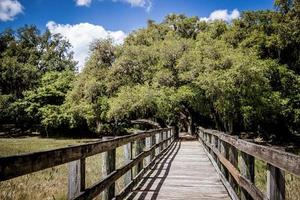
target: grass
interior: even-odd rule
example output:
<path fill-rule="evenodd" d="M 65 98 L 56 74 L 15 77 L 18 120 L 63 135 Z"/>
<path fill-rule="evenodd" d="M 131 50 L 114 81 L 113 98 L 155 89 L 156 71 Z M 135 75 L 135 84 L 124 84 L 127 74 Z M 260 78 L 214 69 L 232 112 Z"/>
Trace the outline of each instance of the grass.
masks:
<path fill-rule="evenodd" d="M 59 166 L 47 169 L 27 175 L 19 177 L 6 181 L 0 183 L 0 199 L 7 200 L 25 200 L 38 199 L 55 200 L 53 199 L 61 200 L 67 198 L 68 167 L 67 163 Z M 54 149 L 56 148 L 65 147 L 69 145 L 81 144 L 86 143 L 91 141 L 95 141 L 95 139 L 51 139 L 35 137 L 27 137 L 29 138 L 7 139 L 0 139 L 0 156 L 6 156 L 37 151 Z M 102 168 L 102 153 L 86 158 L 86 186 L 89 186 L 102 178 L 101 170 Z M 119 147 L 117 150 L 117 167 L 123 165 L 123 148 Z M 117 191 L 123 187 L 123 180 L 120 179 L 116 184 Z M 101 197 L 96 198 L 101 200 Z"/>
<path fill-rule="evenodd" d="M 300 177 L 298 177 L 289 173 L 285 173 L 286 189 L 286 199 L 289 200 L 299 200 L 300 198 L 300 190 L 299 192 L 300 184 Z M 266 162 L 256 159 L 255 162 L 255 184 L 261 191 L 265 193 L 266 192 L 267 184 L 267 166 Z"/>
<path fill-rule="evenodd" d="M 255 159 L 255 163 L 254 172 L 255 176 L 254 183 L 257 188 L 261 191 L 266 194 L 267 186 L 267 163 L 261 160 L 257 159 Z M 300 190 L 299 192 L 300 184 L 300 177 L 298 177 L 289 173 L 285 173 L 286 189 L 285 199 L 288 200 L 299 200 L 300 198 Z M 241 155 L 239 155 L 239 170 L 241 167 L 240 165 L 241 161 Z"/>

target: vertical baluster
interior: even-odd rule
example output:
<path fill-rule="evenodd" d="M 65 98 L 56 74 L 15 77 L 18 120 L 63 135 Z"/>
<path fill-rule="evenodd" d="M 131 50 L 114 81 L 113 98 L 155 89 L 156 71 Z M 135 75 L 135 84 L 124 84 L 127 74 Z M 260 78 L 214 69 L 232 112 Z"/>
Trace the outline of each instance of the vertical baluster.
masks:
<path fill-rule="evenodd" d="M 162 130 L 159 134 L 159 142 L 162 142 L 163 140 L 163 132 Z M 159 154 L 163 149 L 163 144 L 161 144 L 159 148 Z"/>
<path fill-rule="evenodd" d="M 136 156 L 142 152 L 144 148 L 145 140 L 146 139 L 139 139 L 136 143 Z M 139 173 L 143 168 L 143 160 L 137 164 L 137 173 Z"/>
<path fill-rule="evenodd" d="M 85 187 L 85 159 L 81 159 L 79 160 L 73 161 L 68 164 L 69 165 L 68 178 L 68 199 L 72 199 L 79 195 L 81 191 L 84 191 Z"/>
<path fill-rule="evenodd" d="M 116 167 L 116 149 L 114 149 L 103 153 L 103 157 L 102 174 L 103 176 L 107 176 L 108 175 L 114 171 L 115 171 Z M 103 191 L 103 198 L 104 200 L 108 200 L 112 199 L 115 195 L 115 183 L 113 183 L 107 188 Z"/>
<path fill-rule="evenodd" d="M 160 140 L 160 133 L 156 133 L 155 136 L 156 140 L 156 144 L 159 144 Z M 160 148 L 159 146 L 157 149 L 156 147 L 155 154 L 158 155 L 159 154 Z"/>
<path fill-rule="evenodd" d="M 130 142 L 125 145 L 124 146 L 124 160 L 125 164 L 129 163 L 132 159 L 132 143 Z M 124 182 L 125 186 L 129 184 L 132 180 L 132 170 L 129 170 L 124 176 Z"/>
<path fill-rule="evenodd" d="M 238 169 L 238 152 L 236 148 L 234 146 L 230 145 L 229 146 L 229 158 L 228 158 L 231 164 L 237 169 Z M 228 179 L 231 186 L 234 190 L 237 194 L 238 192 L 238 185 L 235 180 L 232 176 L 232 175 L 229 174 L 229 179 Z"/>
<path fill-rule="evenodd" d="M 218 141 L 216 136 L 212 135 L 212 148 L 213 148 L 217 148 L 217 143 Z M 212 150 L 211 154 L 213 158 L 217 163 L 217 157 L 215 153 L 214 154 L 213 150 L 213 149 Z"/>
<path fill-rule="evenodd" d="M 270 164 L 268 164 L 267 167 L 267 196 L 269 200 L 284 200 L 285 198 L 285 175 L 284 171 Z"/>
<path fill-rule="evenodd" d="M 145 146 L 147 151 L 151 149 L 152 143 L 152 137 L 151 136 L 146 138 L 145 139 Z M 149 164 L 151 160 L 151 156 L 150 155 L 145 158 L 145 163 L 144 167 L 148 165 Z"/>
<path fill-rule="evenodd" d="M 219 150 L 220 148 L 220 153 L 224 156 L 222 157 L 228 158 L 228 147 L 227 143 L 219 139 L 220 143 L 219 143 L 220 145 Z M 228 172 L 226 168 L 226 167 L 221 164 L 221 168 L 220 166 L 221 171 L 225 177 L 227 180 L 228 178 Z"/>
<path fill-rule="evenodd" d="M 254 182 L 254 168 L 255 162 L 254 157 L 246 153 L 242 152 L 241 153 L 241 165 L 240 163 L 241 168 L 240 170 L 242 175 L 246 178 L 250 180 L 253 184 Z M 241 189 L 241 200 L 250 200 L 253 198 L 243 189 Z"/>
<path fill-rule="evenodd" d="M 150 137 L 152 137 L 151 144 L 151 149 L 156 143 L 156 134 L 154 134 Z M 151 152 L 150 157 L 151 162 L 155 157 L 155 148 L 154 151 Z"/>

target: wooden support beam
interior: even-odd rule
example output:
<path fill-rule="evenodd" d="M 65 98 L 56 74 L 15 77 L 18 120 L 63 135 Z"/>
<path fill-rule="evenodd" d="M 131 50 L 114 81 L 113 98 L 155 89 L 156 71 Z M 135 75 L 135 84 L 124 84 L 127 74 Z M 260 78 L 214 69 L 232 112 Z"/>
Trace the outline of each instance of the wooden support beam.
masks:
<path fill-rule="evenodd" d="M 127 164 L 132 160 L 132 144 L 130 141 L 129 143 L 123 146 L 124 150 L 124 163 Z M 131 182 L 132 180 L 132 170 L 129 170 L 124 176 L 124 184 L 125 186 Z"/>
<path fill-rule="evenodd" d="M 159 134 L 159 142 L 163 141 L 163 132 L 162 130 Z M 159 147 L 159 151 L 160 153 L 163 149 L 163 145 Z"/>
<path fill-rule="evenodd" d="M 73 161 L 68 164 L 69 167 L 68 172 L 68 199 L 72 199 L 76 197 L 76 196 L 80 194 L 80 192 L 84 191 L 85 187 L 85 159 L 81 159 L 79 160 Z"/>
<path fill-rule="evenodd" d="M 241 166 L 240 172 L 241 170 L 241 175 L 249 180 L 253 185 L 254 181 L 254 170 L 255 162 L 254 157 L 246 153 L 242 152 L 241 153 L 241 162 L 240 166 Z M 246 190 L 242 189 L 241 190 L 241 200 L 252 200 L 253 198 L 248 194 Z"/>
<path fill-rule="evenodd" d="M 135 155 L 136 156 L 143 152 L 143 151 L 145 144 L 145 139 L 139 139 L 141 140 L 137 140 L 136 143 L 135 148 L 136 146 Z M 141 160 L 137 165 L 136 171 L 137 171 L 138 174 L 143 168 L 143 160 Z"/>
<path fill-rule="evenodd" d="M 146 150 L 147 150 L 151 149 L 152 145 L 152 136 L 150 137 L 145 138 L 145 146 Z M 144 167 L 148 165 L 151 161 L 150 155 L 145 158 Z"/>
<path fill-rule="evenodd" d="M 220 141 L 219 145 L 220 143 L 219 149 L 221 150 L 219 150 L 222 156 L 227 159 L 228 157 L 228 145 L 224 142 L 220 140 L 218 141 Z M 226 168 L 223 164 L 219 165 L 221 166 L 221 171 L 226 179 L 228 180 L 228 172 Z"/>
<path fill-rule="evenodd" d="M 102 174 L 106 176 L 115 171 L 116 167 L 116 150 L 115 149 L 108 151 L 104 153 L 103 154 L 103 161 L 102 170 Z M 105 200 L 111 200 L 115 195 L 115 183 L 112 183 L 109 187 L 104 190 L 103 193 L 102 199 Z"/>
<path fill-rule="evenodd" d="M 285 172 L 282 170 L 278 168 L 271 165 L 272 164 L 267 164 L 267 196 L 269 200 L 284 200 L 285 198 Z"/>
<path fill-rule="evenodd" d="M 238 152 L 236 148 L 234 146 L 230 145 L 229 146 L 228 159 L 231 164 L 237 169 L 238 169 Z M 230 173 L 228 179 L 229 183 L 235 192 L 238 193 L 239 187 L 233 176 Z"/>
<path fill-rule="evenodd" d="M 154 146 L 156 143 L 156 135 L 152 135 L 151 138 L 152 136 L 151 142 L 151 146 Z M 151 152 L 150 157 L 151 162 L 155 157 L 155 150 Z"/>

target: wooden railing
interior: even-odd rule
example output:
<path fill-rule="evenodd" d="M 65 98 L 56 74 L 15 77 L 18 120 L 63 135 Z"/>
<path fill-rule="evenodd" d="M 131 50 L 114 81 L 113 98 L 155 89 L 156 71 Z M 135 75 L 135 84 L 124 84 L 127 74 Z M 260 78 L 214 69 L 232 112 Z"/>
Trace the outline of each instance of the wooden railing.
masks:
<path fill-rule="evenodd" d="M 263 199 L 276 200 L 280 200 L 285 199 L 285 171 L 297 176 L 300 176 L 300 156 L 299 156 L 265 146 L 259 145 L 239 139 L 237 137 L 226 134 L 219 131 L 210 130 L 199 127 L 197 131 L 200 140 L 203 144 L 208 155 L 217 171 L 219 172 L 220 176 L 232 199 L 252 199 L 259 200 Z M 267 183 L 266 194 L 261 191 L 255 186 L 254 179 L 255 173 L 254 169 L 255 163 L 255 158 L 267 162 Z"/>
<path fill-rule="evenodd" d="M 129 193 L 147 171 L 155 162 L 170 146 L 174 140 L 174 130 L 171 128 L 166 128 L 143 132 L 104 141 L 91 143 L 52 150 L 0 158 L 0 181 L 3 181 L 34 172 L 66 163 L 69 163 L 68 190 L 68 199 L 91 199 L 103 192 L 103 199 L 122 199 Z M 89 187 L 85 187 L 85 158 L 101 153 L 104 153 L 103 163 L 104 162 L 102 172 L 105 177 Z M 124 145 L 125 165 L 116 169 L 116 148 Z M 124 175 L 125 177 L 125 186 L 117 195 L 115 191 L 115 182 Z M 133 177 L 133 169 L 136 165 L 136 176 Z"/>

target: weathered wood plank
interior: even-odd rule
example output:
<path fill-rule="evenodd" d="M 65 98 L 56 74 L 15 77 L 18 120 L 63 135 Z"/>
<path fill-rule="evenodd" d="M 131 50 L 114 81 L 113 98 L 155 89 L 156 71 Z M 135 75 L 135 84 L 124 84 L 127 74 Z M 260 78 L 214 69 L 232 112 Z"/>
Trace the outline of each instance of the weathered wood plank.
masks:
<path fill-rule="evenodd" d="M 255 162 L 254 157 L 246 153 L 242 152 L 241 153 L 241 162 L 240 167 L 241 175 L 247 179 L 252 183 L 250 184 L 254 184 L 254 167 L 255 165 L 254 160 Z M 241 189 L 241 200 L 249 200 L 253 199 L 247 191 L 243 189 Z"/>
<path fill-rule="evenodd" d="M 145 175 L 140 183 L 128 197 L 127 199 L 227 199 L 229 200 L 230 198 L 227 192 L 215 170 L 212 166 L 200 143 L 196 141 L 186 141 L 182 142 L 179 142 L 177 146 L 171 151 L 169 151 L 165 157 L 151 169 L 149 173 Z"/>
<path fill-rule="evenodd" d="M 229 147 L 228 157 L 229 155 L 228 159 L 231 164 L 237 169 L 238 167 L 238 152 L 235 147 L 234 148 L 231 144 Z M 235 192 L 237 193 L 239 189 L 239 187 L 235 180 L 229 172 L 229 177 L 228 179 L 229 183 Z"/>
<path fill-rule="evenodd" d="M 223 184 L 228 192 L 232 200 L 238 200 L 240 199 L 237 194 L 238 194 L 237 191 L 236 191 L 232 188 L 230 184 L 220 170 L 219 165 L 217 162 L 217 161 L 219 162 L 218 158 L 217 160 L 217 156 L 212 150 L 213 154 L 214 155 L 210 155 L 206 149 L 204 148 L 203 148 L 206 153 L 208 156 L 213 166 L 219 175 Z M 199 142 L 201 142 L 204 146 L 204 142 L 199 137 Z M 212 147 L 216 149 L 217 149 L 217 146 L 213 144 L 212 143 Z"/>
<path fill-rule="evenodd" d="M 143 153 L 143 151 L 145 144 L 145 140 L 143 139 L 139 139 L 141 140 L 137 140 L 136 143 L 135 148 L 136 146 L 136 151 L 135 149 L 136 154 L 135 156 L 139 155 L 142 151 Z M 143 168 L 143 160 L 141 160 L 137 165 L 136 171 L 137 171 L 138 174 Z"/>
<path fill-rule="evenodd" d="M 115 171 L 116 167 L 116 150 L 115 149 L 108 151 L 104 153 L 103 152 L 102 174 L 107 176 L 108 175 Z M 107 188 L 103 191 L 102 198 L 104 200 L 108 200 L 112 199 L 115 195 L 115 183 L 110 183 Z"/>
<path fill-rule="evenodd" d="M 220 153 L 218 149 L 207 143 L 206 144 L 209 149 L 213 149 L 214 152 L 217 156 L 220 163 L 226 167 L 228 171 L 240 186 L 241 187 L 248 193 L 256 200 L 263 200 L 265 197 L 265 195 L 254 185 L 252 181 L 249 180 L 240 174 L 238 170 Z"/>
<path fill-rule="evenodd" d="M 127 164 L 131 161 L 133 157 L 132 152 L 132 146 L 131 142 L 123 146 L 124 150 L 124 163 Z M 124 176 L 124 182 L 125 186 L 131 182 L 132 180 L 132 170 L 129 170 Z"/>
<path fill-rule="evenodd" d="M 44 151 L 26 154 L 14 155 L 16 156 L 2 157 L 0 159 L 0 181 L 8 180 L 9 179 L 26 174 L 34 172 L 59 165 L 76 160 L 82 159 L 93 155 L 111 150 L 128 143 L 133 141 L 154 135 L 159 131 L 172 129 L 170 128 L 155 130 L 133 134 L 128 136 L 124 136 L 112 139 L 106 141 L 94 142 L 87 144 L 68 147 L 47 151 Z"/>
<path fill-rule="evenodd" d="M 69 163 L 68 176 L 68 199 L 72 199 L 78 195 L 79 195 L 81 191 L 84 191 L 85 187 L 85 159 L 83 159 L 79 160 L 73 161 Z"/>
<path fill-rule="evenodd" d="M 275 149 L 268 147 L 256 144 L 242 140 L 221 132 L 202 128 L 199 128 L 199 130 L 203 131 L 203 132 L 217 136 L 220 139 L 232 145 L 238 149 L 239 150 L 255 157 L 268 163 L 272 164 L 272 165 L 289 172 L 297 176 L 300 176 L 300 156 L 286 152 Z"/>
<path fill-rule="evenodd" d="M 112 172 L 107 176 L 103 179 L 91 186 L 85 189 L 85 191 L 75 198 L 73 199 L 83 200 L 87 199 L 91 199 L 95 197 L 102 192 L 108 187 L 112 185 L 118 179 L 134 166 L 141 162 L 144 158 L 150 155 L 152 150 L 153 151 L 158 147 L 162 146 L 163 142 L 165 142 L 165 140 L 154 146 L 149 150 L 148 151 L 144 151 L 138 155 L 131 161 L 127 164 L 119 168 Z M 169 139 L 165 139 L 167 140 L 171 139 L 170 137 Z"/>
<path fill-rule="evenodd" d="M 145 138 L 145 146 L 146 150 L 149 150 L 151 148 L 152 144 L 152 137 L 149 137 Z M 149 155 L 149 156 L 145 158 L 144 165 L 145 166 L 146 166 L 151 162 L 151 158 L 149 157 L 152 155 Z"/>
<path fill-rule="evenodd" d="M 134 187 L 135 186 L 140 182 L 143 177 L 148 171 L 155 163 L 158 160 L 162 157 L 167 153 L 172 150 L 172 149 L 174 145 L 174 141 L 173 141 L 170 139 L 167 140 L 170 141 L 170 142 L 167 148 L 166 148 L 159 154 L 153 158 L 150 164 L 145 167 L 142 171 L 135 176 L 131 183 L 126 186 L 114 199 L 116 200 L 120 200 L 125 198 L 128 194 L 128 193 L 132 191 Z M 154 147 L 150 154 L 155 151 L 153 150 L 157 147 Z"/>
<path fill-rule="evenodd" d="M 285 175 L 284 171 L 280 170 L 280 169 L 269 164 L 267 166 L 267 196 L 269 200 L 284 200 L 285 198 Z"/>

